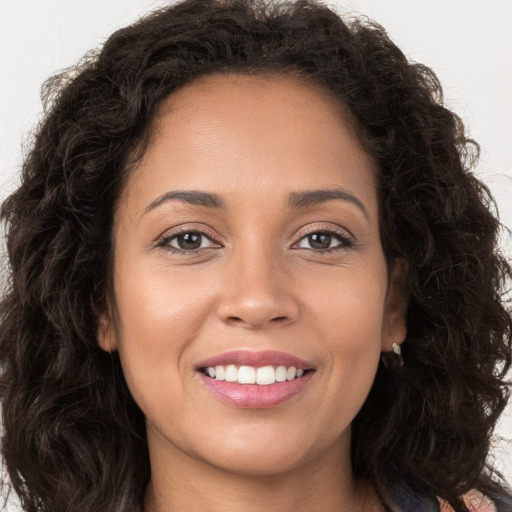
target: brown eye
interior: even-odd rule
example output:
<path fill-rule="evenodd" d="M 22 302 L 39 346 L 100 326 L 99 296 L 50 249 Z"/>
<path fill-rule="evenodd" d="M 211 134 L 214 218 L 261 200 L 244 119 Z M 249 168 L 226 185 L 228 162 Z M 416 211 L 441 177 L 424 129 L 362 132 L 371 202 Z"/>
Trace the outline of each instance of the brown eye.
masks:
<path fill-rule="evenodd" d="M 331 247 L 332 236 L 328 234 L 324 233 L 315 233 L 307 236 L 310 248 L 322 250 L 323 249 L 327 249 Z"/>
<path fill-rule="evenodd" d="M 190 252 L 206 248 L 215 247 L 215 243 L 210 240 L 211 239 L 201 232 L 192 231 L 188 231 L 169 236 L 164 238 L 159 245 L 162 247 L 166 247 L 170 249 L 174 249 L 179 251 Z"/>
<path fill-rule="evenodd" d="M 185 233 L 179 235 L 175 238 L 177 246 L 181 249 L 186 250 L 192 250 L 197 249 L 201 247 L 202 239 L 202 235 L 198 233 Z"/>
<path fill-rule="evenodd" d="M 328 231 L 320 231 L 312 232 L 302 238 L 297 244 L 298 248 L 312 251 L 323 252 L 331 252 L 350 248 L 354 246 L 354 241 L 349 236 L 344 233 L 340 233 L 336 231 Z"/>

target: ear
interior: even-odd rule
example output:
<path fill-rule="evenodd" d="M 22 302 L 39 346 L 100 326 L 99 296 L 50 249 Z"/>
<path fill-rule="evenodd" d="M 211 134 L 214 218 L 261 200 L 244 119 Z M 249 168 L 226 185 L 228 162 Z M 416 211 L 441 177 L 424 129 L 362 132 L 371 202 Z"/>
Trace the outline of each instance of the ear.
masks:
<path fill-rule="evenodd" d="M 407 304 L 407 299 L 405 295 L 405 282 L 408 266 L 406 260 L 399 258 L 394 261 L 390 274 L 390 278 L 386 297 L 383 323 L 382 328 L 382 351 L 389 351 L 393 350 L 393 343 L 400 345 L 405 339 L 407 332 L 406 322 Z"/>
<path fill-rule="evenodd" d="M 99 346 L 105 351 L 110 353 L 117 349 L 117 340 L 115 328 L 112 311 L 109 300 L 107 298 L 101 312 L 98 313 L 97 338 Z"/>

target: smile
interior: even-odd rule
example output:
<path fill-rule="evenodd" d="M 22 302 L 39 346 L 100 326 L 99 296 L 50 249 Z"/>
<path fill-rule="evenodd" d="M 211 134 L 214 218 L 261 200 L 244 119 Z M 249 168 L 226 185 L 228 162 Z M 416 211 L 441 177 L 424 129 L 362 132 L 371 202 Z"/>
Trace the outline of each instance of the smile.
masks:
<path fill-rule="evenodd" d="M 202 368 L 203 372 L 208 376 L 218 381 L 236 382 L 243 384 L 270 385 L 276 382 L 281 382 L 290 381 L 302 377 L 304 373 L 304 369 L 291 366 L 287 367 L 282 365 L 276 367 L 270 366 L 254 367 L 245 365 L 238 367 L 235 365 L 218 365 L 214 367 Z"/>
<path fill-rule="evenodd" d="M 261 409 L 275 407 L 293 398 L 307 388 L 315 371 L 312 365 L 305 361 L 289 354 L 273 351 L 255 352 L 243 350 L 225 353 L 202 362 L 197 368 L 197 374 L 204 387 L 215 397 L 225 403 L 239 408 L 254 409 Z"/>

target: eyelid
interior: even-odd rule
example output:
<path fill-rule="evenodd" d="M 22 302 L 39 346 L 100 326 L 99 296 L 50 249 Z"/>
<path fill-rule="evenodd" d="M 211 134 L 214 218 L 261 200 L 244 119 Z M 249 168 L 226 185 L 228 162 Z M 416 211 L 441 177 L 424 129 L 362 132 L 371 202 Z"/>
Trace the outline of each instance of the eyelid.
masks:
<path fill-rule="evenodd" d="M 325 233 L 337 236 L 346 244 L 336 247 L 320 250 L 310 249 L 304 248 L 298 248 L 296 249 L 311 251 L 318 253 L 327 253 L 331 251 L 344 250 L 348 249 L 357 245 L 356 240 L 352 233 L 346 229 L 330 224 L 324 224 L 318 225 L 319 224 L 313 226 L 309 225 L 299 230 L 291 247 L 294 248 L 305 238 L 310 235 L 316 233 Z"/>
<path fill-rule="evenodd" d="M 220 238 L 218 234 L 213 232 L 211 229 L 204 225 L 192 225 L 186 224 L 184 225 L 180 225 L 166 230 L 156 238 L 153 244 L 156 247 L 166 247 L 168 241 L 182 234 L 189 233 L 196 233 L 206 237 L 209 240 L 218 247 L 222 247 L 224 245 L 217 240 Z M 195 250 L 183 251 L 185 253 L 193 253 Z M 181 249 L 172 248 L 178 251 Z M 197 249 L 199 250 L 205 250 L 204 249 Z"/>

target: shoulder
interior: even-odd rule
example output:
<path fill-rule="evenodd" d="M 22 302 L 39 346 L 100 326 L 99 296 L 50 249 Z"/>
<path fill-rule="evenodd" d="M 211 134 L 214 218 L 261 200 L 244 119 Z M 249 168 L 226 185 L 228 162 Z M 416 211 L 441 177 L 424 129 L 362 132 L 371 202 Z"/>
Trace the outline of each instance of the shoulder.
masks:
<path fill-rule="evenodd" d="M 496 508 L 493 502 L 487 497 L 480 492 L 476 490 L 472 490 L 463 496 L 464 501 L 470 512 L 496 512 Z M 441 512 L 453 512 L 452 507 L 445 502 L 440 499 L 440 508 Z"/>

